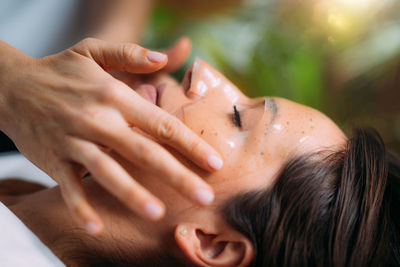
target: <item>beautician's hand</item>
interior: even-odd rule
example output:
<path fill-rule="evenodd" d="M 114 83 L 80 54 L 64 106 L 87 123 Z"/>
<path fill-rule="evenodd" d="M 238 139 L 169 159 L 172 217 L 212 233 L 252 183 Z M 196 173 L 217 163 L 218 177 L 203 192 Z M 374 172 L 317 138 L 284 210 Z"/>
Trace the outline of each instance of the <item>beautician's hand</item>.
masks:
<path fill-rule="evenodd" d="M 186 37 L 182 37 L 173 45 L 163 52 L 168 55 L 168 61 L 167 65 L 158 71 L 150 74 L 146 74 L 142 75 L 134 74 L 124 71 L 114 71 L 110 72 L 114 77 L 121 81 L 122 81 L 134 90 L 138 89 L 141 85 L 147 83 L 155 78 L 163 74 L 170 73 L 175 71 L 185 63 L 191 52 L 191 43 L 190 39 Z"/>
<path fill-rule="evenodd" d="M 161 218 L 166 210 L 163 203 L 139 184 L 107 152 L 111 149 L 140 168 L 162 177 L 174 188 L 192 200 L 203 205 L 209 204 L 213 199 L 212 188 L 195 174 L 186 168 L 159 144 L 131 130 L 131 126 L 137 127 L 159 142 L 173 147 L 203 168 L 210 171 L 218 169 L 223 165 L 216 151 L 185 126 L 182 122 L 145 100 L 125 84 L 111 76 L 107 71 L 125 71 L 133 73 L 150 73 L 162 69 L 167 63 L 167 57 L 133 44 L 112 43 L 93 39 L 86 39 L 73 47 L 55 55 L 38 59 L 31 58 L 0 41 L 0 50 L 2 57 L 0 64 L 0 128 L 13 140 L 20 151 L 31 161 L 51 176 L 60 186 L 62 194 L 72 214 L 93 234 L 100 233 L 103 225 L 101 220 L 86 199 L 80 180 L 86 168 L 97 182 L 135 212 L 146 218 L 155 220 Z"/>

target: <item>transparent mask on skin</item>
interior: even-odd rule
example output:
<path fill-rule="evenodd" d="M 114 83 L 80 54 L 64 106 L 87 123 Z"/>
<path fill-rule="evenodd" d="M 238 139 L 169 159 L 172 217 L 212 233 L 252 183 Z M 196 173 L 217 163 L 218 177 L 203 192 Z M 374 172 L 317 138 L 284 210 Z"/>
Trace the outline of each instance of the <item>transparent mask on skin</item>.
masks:
<path fill-rule="evenodd" d="M 195 119 L 198 122 L 208 123 L 203 127 L 209 129 L 210 125 L 225 124 L 229 124 L 229 126 L 234 128 L 232 132 L 226 131 L 224 135 L 221 132 L 205 133 L 198 129 L 201 134 L 213 135 L 217 139 L 217 143 L 229 151 L 235 149 L 240 146 L 243 146 L 248 138 L 250 130 L 254 128 L 268 110 L 260 103 L 255 104 L 239 103 L 238 100 L 240 99 L 238 91 L 226 78 L 221 75 L 216 74 L 203 60 L 196 59 L 192 66 L 188 71 L 186 78 L 190 79 L 190 85 L 186 94 L 196 102 L 182 107 L 183 119 L 185 123 L 186 118 L 194 119 L 190 114 L 192 109 L 197 109 L 211 111 L 216 114 L 215 118 L 204 117 L 197 115 Z M 241 127 L 237 127 L 232 120 L 234 113 L 234 105 L 240 114 Z M 222 120 L 217 119 L 222 117 Z M 226 122 L 223 121 L 225 118 Z"/>

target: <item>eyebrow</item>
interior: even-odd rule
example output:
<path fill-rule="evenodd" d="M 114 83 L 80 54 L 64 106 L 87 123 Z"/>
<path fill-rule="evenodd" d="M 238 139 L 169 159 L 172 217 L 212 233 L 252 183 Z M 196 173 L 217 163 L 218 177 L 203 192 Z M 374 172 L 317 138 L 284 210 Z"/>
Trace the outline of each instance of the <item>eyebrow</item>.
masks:
<path fill-rule="evenodd" d="M 278 114 L 278 106 L 275 99 L 273 98 L 266 97 L 265 99 L 264 97 L 264 109 L 269 109 L 272 113 L 271 119 L 270 120 L 268 130 L 271 125 L 276 119 Z"/>

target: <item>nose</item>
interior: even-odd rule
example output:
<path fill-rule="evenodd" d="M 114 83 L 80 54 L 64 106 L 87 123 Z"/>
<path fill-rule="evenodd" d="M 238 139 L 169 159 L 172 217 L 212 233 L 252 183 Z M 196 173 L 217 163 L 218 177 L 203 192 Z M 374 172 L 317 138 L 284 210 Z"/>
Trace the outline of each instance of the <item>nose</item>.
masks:
<path fill-rule="evenodd" d="M 194 100 L 198 100 L 202 98 L 211 92 L 218 92 L 223 94 L 229 101 L 235 103 L 238 99 L 241 92 L 227 79 L 219 72 L 203 60 L 196 58 L 193 64 L 189 69 L 186 74 L 184 80 L 184 87 L 186 87 L 186 93 L 189 98 Z"/>

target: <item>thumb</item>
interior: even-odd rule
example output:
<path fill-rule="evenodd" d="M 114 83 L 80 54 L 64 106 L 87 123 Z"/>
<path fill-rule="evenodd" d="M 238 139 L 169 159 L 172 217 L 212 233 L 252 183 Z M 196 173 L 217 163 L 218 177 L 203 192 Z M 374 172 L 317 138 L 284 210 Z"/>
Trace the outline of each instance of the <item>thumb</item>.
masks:
<path fill-rule="evenodd" d="M 135 44 L 129 43 L 121 43 L 104 41 L 92 38 L 86 38 L 71 48 L 72 51 L 87 57 L 93 60 L 105 70 L 108 71 L 114 70 L 119 71 L 124 71 L 134 73 L 152 73 L 162 68 L 167 64 L 168 60 L 165 54 L 149 50 Z"/>

